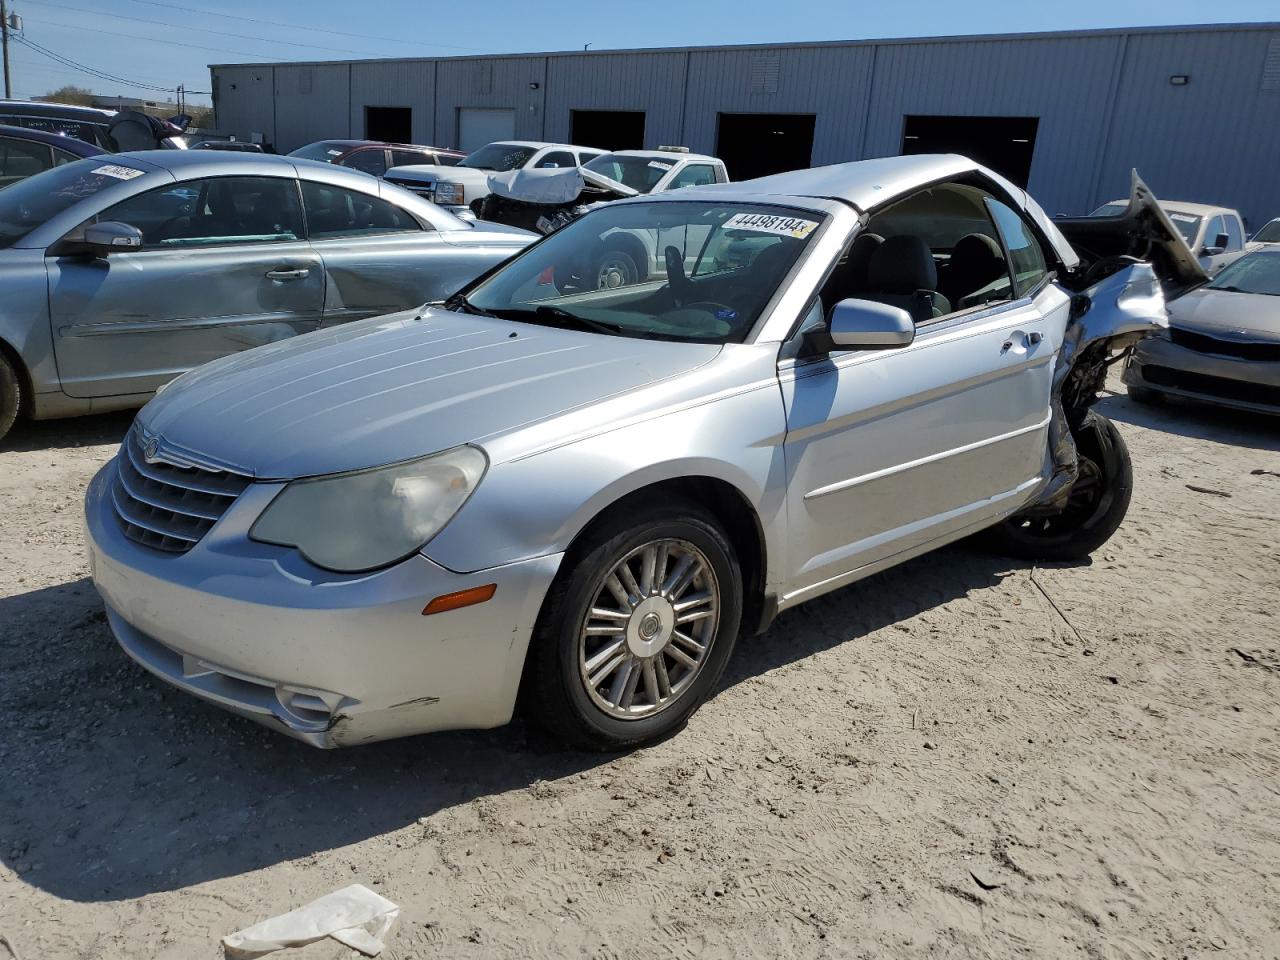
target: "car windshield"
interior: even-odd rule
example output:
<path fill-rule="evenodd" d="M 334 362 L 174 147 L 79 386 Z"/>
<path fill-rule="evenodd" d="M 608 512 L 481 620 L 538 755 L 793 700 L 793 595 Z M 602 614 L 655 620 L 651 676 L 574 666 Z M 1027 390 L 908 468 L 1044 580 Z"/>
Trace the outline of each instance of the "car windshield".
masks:
<path fill-rule="evenodd" d="M 1253 238 L 1255 242 L 1280 243 L 1280 218 L 1270 222 L 1263 226 Z"/>
<path fill-rule="evenodd" d="M 105 157 L 95 157 L 66 164 L 22 180 L 0 191 L 0 248 L 9 248 L 34 229 L 75 204 L 109 187 L 117 185 L 143 172 L 115 164 L 104 164 Z"/>
<path fill-rule="evenodd" d="M 509 171 L 523 167 L 537 150 L 532 147 L 509 143 L 491 143 L 475 151 L 459 162 L 457 166 L 502 172 Z"/>
<path fill-rule="evenodd" d="M 1166 208 L 1165 212 L 1184 238 L 1189 247 L 1194 245 L 1202 218 L 1193 214 L 1176 212 Z M 1128 208 L 1128 203 L 1116 201 L 1104 204 L 1088 215 L 1092 217 L 1110 217 L 1122 215 Z"/>
<path fill-rule="evenodd" d="M 331 141 L 320 141 L 303 146 L 289 153 L 288 156 L 304 159 L 326 162 L 333 162 L 348 151 L 351 147 Z"/>
<path fill-rule="evenodd" d="M 1225 268 L 1208 284 L 1208 288 L 1226 290 L 1244 293 L 1274 296 L 1280 296 L 1280 254 L 1268 251 L 1260 251 L 1237 260 Z"/>
<path fill-rule="evenodd" d="M 604 205 L 551 235 L 447 305 L 454 309 L 485 313 L 507 319 L 641 338 L 711 343 L 742 342 L 823 223 L 823 214 L 759 203 L 654 202 Z"/>
<path fill-rule="evenodd" d="M 595 158 L 586 164 L 585 168 L 629 187 L 641 193 L 649 193 L 657 184 L 675 165 L 673 161 L 655 159 L 647 157 L 606 154 Z"/>

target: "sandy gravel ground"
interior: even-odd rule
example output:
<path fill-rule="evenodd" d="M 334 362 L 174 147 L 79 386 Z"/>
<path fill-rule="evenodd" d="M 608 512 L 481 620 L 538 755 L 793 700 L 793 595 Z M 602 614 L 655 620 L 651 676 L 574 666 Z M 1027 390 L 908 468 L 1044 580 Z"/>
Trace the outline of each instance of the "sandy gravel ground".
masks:
<path fill-rule="evenodd" d="M 127 429 L 127 415 L 21 427 L 0 448 L 0 929 L 27 958 L 217 958 L 220 936 L 358 880 L 404 906 L 385 957 L 1230 957 L 1280 958 L 1280 424 L 1182 407 L 1151 410 L 1114 396 L 1103 403 L 1132 446 L 1138 486 L 1127 524 L 1089 565 L 1033 568 L 954 547 L 787 613 L 765 637 L 743 643 L 716 698 L 672 741 L 625 757 L 563 754 L 527 725 L 481 734 L 440 735 L 334 753 L 315 752 L 155 683 L 115 648 L 87 574 L 78 528 L 81 490 Z M 290 954 L 309 959 L 351 956 L 330 943 Z"/>

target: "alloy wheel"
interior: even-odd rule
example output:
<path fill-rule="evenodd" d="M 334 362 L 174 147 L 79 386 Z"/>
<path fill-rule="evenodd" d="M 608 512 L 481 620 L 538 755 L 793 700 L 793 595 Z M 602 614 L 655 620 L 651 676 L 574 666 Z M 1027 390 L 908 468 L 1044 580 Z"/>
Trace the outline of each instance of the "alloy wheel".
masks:
<path fill-rule="evenodd" d="M 611 717 L 628 720 L 653 716 L 674 704 L 689 688 L 706 663 L 716 633 L 720 611 L 720 590 L 711 563 L 699 548 L 685 540 L 663 539 L 646 543 L 627 554 L 601 578 L 581 627 L 578 647 L 580 677 L 593 703 Z"/>

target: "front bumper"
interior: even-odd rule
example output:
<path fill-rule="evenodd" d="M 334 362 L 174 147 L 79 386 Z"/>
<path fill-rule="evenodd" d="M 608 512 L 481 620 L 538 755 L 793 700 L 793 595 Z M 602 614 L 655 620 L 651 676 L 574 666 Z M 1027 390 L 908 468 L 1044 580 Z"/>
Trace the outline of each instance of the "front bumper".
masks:
<path fill-rule="evenodd" d="M 1187 348 L 1164 338 L 1154 337 L 1139 342 L 1126 365 L 1122 380 L 1126 385 L 1243 410 L 1280 415 L 1280 363 L 1216 355 Z"/>
<path fill-rule="evenodd" d="M 318 747 L 336 747 L 444 729 L 494 727 L 511 719 L 532 627 L 562 557 L 561 553 L 467 574 L 453 573 L 421 555 L 369 575 L 343 576 L 312 568 L 293 551 L 248 540 L 247 529 L 281 485 L 252 483 L 199 543 L 181 555 L 164 554 L 126 539 L 108 492 L 116 467 L 113 460 L 93 479 L 86 495 L 86 529 L 92 577 L 105 602 L 110 626 L 124 650 L 145 668 L 175 686 Z M 498 585 L 491 601 L 425 618 L 420 611 L 433 597 L 489 583 Z"/>

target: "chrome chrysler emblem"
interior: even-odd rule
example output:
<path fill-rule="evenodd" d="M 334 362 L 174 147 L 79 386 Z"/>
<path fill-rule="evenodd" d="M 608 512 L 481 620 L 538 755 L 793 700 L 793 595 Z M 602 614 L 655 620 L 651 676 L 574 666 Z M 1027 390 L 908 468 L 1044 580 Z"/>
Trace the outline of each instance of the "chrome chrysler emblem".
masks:
<path fill-rule="evenodd" d="M 650 613 L 641 619 L 638 629 L 641 639 L 648 641 L 654 639 L 660 632 L 662 627 L 661 620 L 656 613 Z"/>
<path fill-rule="evenodd" d="M 158 454 L 160 445 L 160 441 L 158 437 L 152 437 L 146 441 L 143 452 L 145 461 L 150 464 L 158 461 Z"/>

